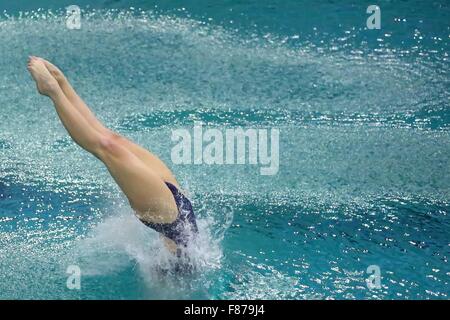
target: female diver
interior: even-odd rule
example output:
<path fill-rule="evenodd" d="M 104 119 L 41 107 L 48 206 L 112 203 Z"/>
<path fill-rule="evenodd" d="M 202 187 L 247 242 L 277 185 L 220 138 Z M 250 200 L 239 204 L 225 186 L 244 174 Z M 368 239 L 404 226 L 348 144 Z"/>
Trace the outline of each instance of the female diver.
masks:
<path fill-rule="evenodd" d="M 28 62 L 28 70 L 35 81 L 40 94 L 47 96 L 51 99 L 56 109 L 57 114 L 71 137 L 77 144 L 103 162 L 116 182 L 127 198 L 136 215 L 142 222 L 160 233 L 170 251 L 179 255 L 182 249 L 187 246 L 189 242 L 198 231 L 195 216 L 190 202 L 179 190 L 179 186 L 173 174 L 159 158 L 147 150 L 105 127 L 94 115 L 90 109 L 78 95 L 60 70 L 55 66 L 42 58 L 31 56 Z"/>

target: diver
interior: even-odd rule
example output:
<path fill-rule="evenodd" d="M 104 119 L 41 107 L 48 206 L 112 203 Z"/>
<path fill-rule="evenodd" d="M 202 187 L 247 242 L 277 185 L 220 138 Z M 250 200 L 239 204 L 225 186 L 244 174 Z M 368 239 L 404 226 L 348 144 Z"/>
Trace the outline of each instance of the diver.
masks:
<path fill-rule="evenodd" d="M 71 137 L 77 144 L 100 160 L 104 164 L 115 181 L 126 196 L 137 217 L 146 225 L 161 234 L 168 249 L 179 256 L 198 232 L 195 215 L 190 201 L 181 191 L 176 179 L 170 170 L 158 157 L 142 147 L 104 126 L 95 116 L 88 106 L 79 96 L 59 68 L 42 58 L 29 56 L 28 69 L 36 83 L 39 93 L 50 98 L 63 125 Z"/>

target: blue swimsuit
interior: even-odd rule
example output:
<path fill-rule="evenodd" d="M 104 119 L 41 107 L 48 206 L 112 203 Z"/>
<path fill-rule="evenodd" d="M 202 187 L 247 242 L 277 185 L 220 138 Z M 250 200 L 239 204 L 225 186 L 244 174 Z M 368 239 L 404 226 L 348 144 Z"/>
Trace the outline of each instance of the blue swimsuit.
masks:
<path fill-rule="evenodd" d="M 165 182 L 167 186 L 172 193 L 178 209 L 178 217 L 173 223 L 153 223 L 141 220 L 144 224 L 162 234 L 173 241 L 180 246 L 186 247 L 192 235 L 198 233 L 198 230 L 194 213 L 190 200 L 183 195 L 174 185 L 168 182 Z"/>

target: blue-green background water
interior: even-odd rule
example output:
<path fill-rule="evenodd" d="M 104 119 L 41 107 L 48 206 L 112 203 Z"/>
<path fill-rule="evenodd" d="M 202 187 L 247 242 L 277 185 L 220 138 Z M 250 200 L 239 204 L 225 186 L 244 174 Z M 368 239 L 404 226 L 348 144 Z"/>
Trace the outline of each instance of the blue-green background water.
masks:
<path fill-rule="evenodd" d="M 365 29 L 367 1 L 235 1 L 15 1 L 0 2 L 0 186 L 0 298 L 115 299 L 178 299 L 189 298 L 222 299 L 234 298 L 287 299 L 449 299 L 450 132 L 449 73 L 450 6 L 448 1 L 377 1 L 382 13 L 381 31 Z M 199 218 L 202 245 L 194 255 L 199 271 L 190 276 L 163 276 L 156 271 L 167 259 L 156 235 L 137 221 L 104 167 L 69 140 L 48 100 L 38 95 L 25 67 L 28 54 L 43 56 L 61 66 L 82 96 L 105 123 L 160 155 L 173 169 L 182 185 L 189 190 Z M 280 129 L 280 172 L 274 176 L 261 176 L 256 166 L 173 165 L 170 158 L 172 129 L 192 126 L 195 119 L 220 129 L 235 127 Z M 62 7 L 76 3 L 83 9 L 82 30 L 67 30 Z M 78 265 L 82 272 L 81 290 L 68 290 L 66 284 L 68 265 Z M 365 283 L 367 266 L 380 266 L 382 289 L 369 290 Z"/>

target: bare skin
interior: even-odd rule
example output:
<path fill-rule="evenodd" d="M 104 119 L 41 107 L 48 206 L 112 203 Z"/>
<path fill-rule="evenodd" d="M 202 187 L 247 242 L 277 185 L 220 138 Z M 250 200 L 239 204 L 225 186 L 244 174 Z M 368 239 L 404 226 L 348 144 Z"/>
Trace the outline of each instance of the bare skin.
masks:
<path fill-rule="evenodd" d="M 38 92 L 50 98 L 62 123 L 74 141 L 84 149 L 92 154 L 103 162 L 116 182 L 124 193 L 137 216 L 142 220 L 157 223 L 171 223 L 177 218 L 178 210 L 172 194 L 164 182 L 170 182 L 178 187 L 178 183 L 172 173 L 159 158 L 145 149 L 105 127 L 94 115 L 87 105 L 78 95 L 62 72 L 55 66 L 44 59 L 32 56 L 28 63 L 28 69 L 37 86 Z M 164 237 L 166 243 L 172 252 L 176 249 L 175 243 L 171 240 Z"/>
<path fill-rule="evenodd" d="M 68 99 L 77 109 L 93 128 L 99 132 L 104 134 L 111 135 L 118 140 L 120 140 L 120 143 L 139 158 L 143 162 L 159 174 L 163 180 L 171 183 L 178 187 L 178 183 L 172 173 L 162 161 L 156 156 L 140 146 L 117 134 L 104 126 L 95 116 L 87 105 L 78 95 L 60 69 L 45 59 L 39 58 L 43 61 L 48 70 L 57 81 L 59 85 Z"/>

